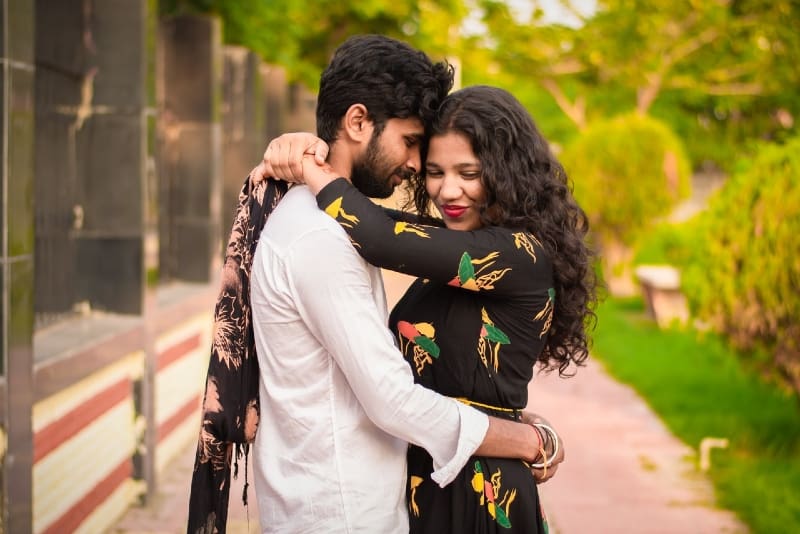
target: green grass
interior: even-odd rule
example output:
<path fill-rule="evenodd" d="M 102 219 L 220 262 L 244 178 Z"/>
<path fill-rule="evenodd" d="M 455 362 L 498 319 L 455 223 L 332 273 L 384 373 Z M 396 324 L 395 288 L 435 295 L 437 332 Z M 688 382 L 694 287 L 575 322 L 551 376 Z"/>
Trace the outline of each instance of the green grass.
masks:
<path fill-rule="evenodd" d="M 594 354 L 616 378 L 633 386 L 660 416 L 675 435 L 696 450 L 702 438 L 708 436 L 729 438 L 729 449 L 713 451 L 710 475 L 717 491 L 718 502 L 722 507 L 735 511 L 754 532 L 800 532 L 800 404 L 796 396 L 766 383 L 743 366 L 740 357 L 717 337 L 688 329 L 659 331 L 645 316 L 641 300 L 608 300 L 598 307 L 598 325 L 595 335 Z"/>

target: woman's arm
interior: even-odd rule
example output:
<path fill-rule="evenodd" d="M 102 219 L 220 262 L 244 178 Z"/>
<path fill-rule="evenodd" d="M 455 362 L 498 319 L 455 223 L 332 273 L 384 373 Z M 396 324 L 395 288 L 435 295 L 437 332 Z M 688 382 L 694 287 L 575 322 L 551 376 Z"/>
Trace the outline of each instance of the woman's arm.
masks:
<path fill-rule="evenodd" d="M 280 178 L 304 183 L 317 195 L 318 205 L 336 220 L 349 235 L 357 250 L 368 262 L 380 267 L 474 291 L 491 291 L 497 295 L 511 295 L 517 297 L 527 293 L 538 293 L 539 297 L 552 286 L 551 265 L 536 237 L 528 232 L 491 227 L 469 232 L 453 230 L 394 219 L 361 193 L 328 164 L 319 164 L 318 153 L 321 141 L 311 134 L 285 134 L 271 142 L 264 156 L 261 171 Z"/>
<path fill-rule="evenodd" d="M 382 207 L 384 214 L 393 219 L 391 220 L 438 227 L 444 227 L 444 222 L 440 219 L 432 217 L 424 217 L 412 212 L 384 207 Z"/>
<path fill-rule="evenodd" d="M 317 195 L 318 206 L 335 219 L 349 235 L 357 250 L 368 262 L 381 267 L 475 291 L 491 291 L 495 294 L 519 296 L 525 293 L 546 291 L 552 284 L 552 272 L 550 263 L 536 238 L 528 232 L 492 227 L 471 231 L 460 231 L 393 220 L 379 207 L 362 194 L 346 180 L 340 178 L 329 182 Z M 306 166 L 304 170 L 308 179 L 314 172 Z"/>

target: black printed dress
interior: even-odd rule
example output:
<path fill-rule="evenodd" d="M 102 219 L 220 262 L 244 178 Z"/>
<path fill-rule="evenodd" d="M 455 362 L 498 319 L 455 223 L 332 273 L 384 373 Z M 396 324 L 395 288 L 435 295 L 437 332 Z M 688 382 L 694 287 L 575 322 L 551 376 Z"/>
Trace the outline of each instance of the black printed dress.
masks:
<path fill-rule="evenodd" d="M 457 398 L 491 415 L 516 419 L 527 403 L 527 387 L 551 324 L 554 300 L 552 266 L 535 235 L 523 230 L 489 227 L 473 231 L 458 231 L 393 219 L 343 179 L 335 180 L 319 193 L 317 204 L 340 223 L 361 255 L 374 265 L 419 277 L 393 309 L 389 325 L 402 352 L 412 368 L 417 382 L 442 394 Z M 408 453 L 407 499 L 411 533 L 535 533 L 547 531 L 534 479 L 524 461 L 473 456 L 454 481 L 442 489 L 431 479 L 432 459 L 425 450 L 411 444 Z"/>

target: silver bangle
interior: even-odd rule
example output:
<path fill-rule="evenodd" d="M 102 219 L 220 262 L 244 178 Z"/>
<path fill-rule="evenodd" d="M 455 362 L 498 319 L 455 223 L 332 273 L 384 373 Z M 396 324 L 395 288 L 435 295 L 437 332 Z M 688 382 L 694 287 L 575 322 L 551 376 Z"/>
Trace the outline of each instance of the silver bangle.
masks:
<path fill-rule="evenodd" d="M 554 447 L 552 455 L 544 462 L 538 463 L 532 463 L 530 464 L 532 468 L 540 469 L 546 467 L 551 467 L 559 451 L 560 445 L 558 437 L 554 430 L 548 425 L 541 423 L 532 423 L 534 427 L 541 429 L 549 435 L 554 443 Z M 542 449 L 544 452 L 544 444 Z"/>

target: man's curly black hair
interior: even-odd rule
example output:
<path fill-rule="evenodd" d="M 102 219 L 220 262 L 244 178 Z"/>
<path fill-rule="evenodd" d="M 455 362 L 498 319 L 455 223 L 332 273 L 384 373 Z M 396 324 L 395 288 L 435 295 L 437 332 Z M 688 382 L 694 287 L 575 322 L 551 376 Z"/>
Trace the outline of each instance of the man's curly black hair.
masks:
<path fill-rule="evenodd" d="M 440 104 L 453 85 L 453 69 L 447 62 L 433 63 L 427 55 L 405 43 L 382 35 L 358 35 L 350 38 L 339 46 L 321 77 L 316 110 L 317 135 L 329 144 L 335 142 L 341 120 L 351 105 L 359 103 L 367 108 L 368 118 L 374 122 L 376 136 L 382 132 L 388 119 L 418 117 L 425 125 L 431 122 Z"/>

